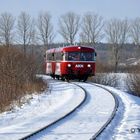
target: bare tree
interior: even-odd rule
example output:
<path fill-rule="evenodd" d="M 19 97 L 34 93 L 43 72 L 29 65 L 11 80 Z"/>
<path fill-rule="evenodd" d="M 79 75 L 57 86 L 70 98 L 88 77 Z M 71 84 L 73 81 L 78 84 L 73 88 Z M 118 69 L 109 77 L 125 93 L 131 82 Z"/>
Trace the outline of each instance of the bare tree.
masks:
<path fill-rule="evenodd" d="M 133 43 L 137 46 L 138 52 L 137 50 L 136 55 L 137 53 L 139 58 L 140 48 L 140 17 L 137 17 L 134 21 L 133 19 L 131 23 L 130 36 L 131 38 Z"/>
<path fill-rule="evenodd" d="M 113 52 L 112 56 L 113 54 L 114 58 L 115 67 L 114 71 L 117 72 L 118 68 L 118 66 L 120 59 L 120 52 L 122 48 L 126 42 L 128 38 L 129 27 L 130 27 L 128 23 L 128 20 L 127 19 L 123 20 L 117 19 L 113 19 L 109 21 L 106 26 L 105 30 L 108 42 L 112 45 Z"/>
<path fill-rule="evenodd" d="M 43 41 L 44 46 L 47 48 L 50 43 L 52 43 L 52 42 L 54 38 L 53 26 L 51 22 L 51 18 L 52 18 L 50 14 L 51 13 L 45 12 L 43 12 L 39 14 L 38 19 L 37 25 L 39 33 L 39 41 L 40 39 L 42 43 Z"/>
<path fill-rule="evenodd" d="M 140 19 L 138 16 L 136 19 L 132 21 L 131 26 L 130 34 L 133 42 L 140 48 Z"/>
<path fill-rule="evenodd" d="M 103 38 L 103 33 L 102 31 L 104 24 L 103 18 L 97 14 L 90 12 L 86 13 L 83 17 L 82 22 L 82 31 L 80 35 L 81 39 L 81 42 L 91 44 L 93 45 L 98 42 Z"/>
<path fill-rule="evenodd" d="M 21 12 L 21 13 L 18 18 L 17 30 L 18 36 L 18 43 L 22 44 L 23 46 L 24 54 L 26 55 L 27 48 L 33 41 L 35 37 L 35 26 L 34 21 L 29 14 L 25 13 L 26 12 Z"/>
<path fill-rule="evenodd" d="M 13 16 L 9 13 L 5 13 L 7 12 L 3 13 L 0 15 L 0 42 L 6 46 L 9 47 L 12 42 L 14 34 L 13 36 L 13 33 L 15 32 L 13 32 L 15 20 Z"/>
<path fill-rule="evenodd" d="M 70 12 L 66 13 L 67 14 L 61 16 L 59 20 L 59 32 L 64 39 L 67 43 L 74 44 L 76 35 L 79 29 L 79 27 L 80 17 L 74 13 L 73 12 Z"/>

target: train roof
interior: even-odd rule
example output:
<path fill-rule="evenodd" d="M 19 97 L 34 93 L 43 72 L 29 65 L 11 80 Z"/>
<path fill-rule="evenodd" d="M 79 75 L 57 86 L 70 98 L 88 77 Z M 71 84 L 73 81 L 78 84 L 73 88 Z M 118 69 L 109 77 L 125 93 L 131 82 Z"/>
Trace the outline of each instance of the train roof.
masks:
<path fill-rule="evenodd" d="M 47 50 L 48 53 L 61 52 L 65 51 L 63 52 L 67 51 L 71 51 L 69 52 L 74 51 L 79 51 L 77 50 L 82 51 L 80 50 L 87 51 L 94 51 L 96 50 L 92 47 L 87 46 L 75 45 L 70 45 L 72 46 L 68 46 L 57 48 L 55 48 Z"/>
<path fill-rule="evenodd" d="M 77 45 L 72 45 L 74 46 L 69 46 L 63 47 L 63 51 L 79 51 L 77 50 L 82 51 L 92 51 L 96 50 L 92 47 L 85 46 Z"/>
<path fill-rule="evenodd" d="M 78 47 L 89 48 L 94 49 L 94 47 L 89 46 L 77 45 L 72 45 L 68 46 L 65 46 L 61 48 L 73 48 Z"/>

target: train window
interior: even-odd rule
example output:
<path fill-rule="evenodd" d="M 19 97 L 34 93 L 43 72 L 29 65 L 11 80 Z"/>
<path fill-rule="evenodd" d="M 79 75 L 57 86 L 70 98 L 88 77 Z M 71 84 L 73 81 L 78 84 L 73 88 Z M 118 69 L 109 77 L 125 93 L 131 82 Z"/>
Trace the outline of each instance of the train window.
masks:
<path fill-rule="evenodd" d="M 86 61 L 93 61 L 93 53 L 87 53 L 89 52 L 85 53 L 86 57 Z"/>
<path fill-rule="evenodd" d="M 59 52 L 55 54 L 55 60 L 58 61 L 63 60 L 63 56 L 64 54 Z"/>
<path fill-rule="evenodd" d="M 69 52 L 68 54 L 67 52 L 65 58 L 66 56 L 66 60 L 71 61 L 94 61 L 95 59 L 95 53 L 87 52 Z"/>
<path fill-rule="evenodd" d="M 54 53 L 48 53 L 50 54 L 46 54 L 46 59 L 49 60 L 53 61 L 54 59 Z"/>
<path fill-rule="evenodd" d="M 93 55 L 94 61 L 96 61 L 96 58 L 97 54 L 98 53 L 94 52 L 94 57 Z"/>
<path fill-rule="evenodd" d="M 46 58 L 48 61 L 50 57 L 49 54 L 46 54 Z"/>
<path fill-rule="evenodd" d="M 68 53 L 68 60 L 73 61 L 79 61 L 80 59 L 80 53 L 78 52 L 72 52 Z"/>
<path fill-rule="evenodd" d="M 96 58 L 97 54 L 95 51 L 95 54 L 94 52 Z"/>

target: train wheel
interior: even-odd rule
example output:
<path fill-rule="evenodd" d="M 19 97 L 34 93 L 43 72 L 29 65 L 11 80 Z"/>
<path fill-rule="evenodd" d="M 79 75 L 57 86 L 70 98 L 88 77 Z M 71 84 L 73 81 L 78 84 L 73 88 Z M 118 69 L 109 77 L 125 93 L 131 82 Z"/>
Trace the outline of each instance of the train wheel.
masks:
<path fill-rule="evenodd" d="M 83 79 L 83 82 L 86 82 L 88 78 L 88 76 L 86 74 Z"/>
<path fill-rule="evenodd" d="M 66 79 L 67 82 L 69 82 L 69 79 Z"/>
<path fill-rule="evenodd" d="M 54 79 L 55 79 L 55 75 L 53 74 L 50 76 Z"/>
<path fill-rule="evenodd" d="M 60 77 L 57 75 L 56 77 L 58 81 Z"/>
<path fill-rule="evenodd" d="M 63 75 L 61 78 L 62 81 L 65 81 L 65 77 Z"/>
<path fill-rule="evenodd" d="M 69 82 L 69 77 L 67 76 L 65 76 L 66 81 Z"/>

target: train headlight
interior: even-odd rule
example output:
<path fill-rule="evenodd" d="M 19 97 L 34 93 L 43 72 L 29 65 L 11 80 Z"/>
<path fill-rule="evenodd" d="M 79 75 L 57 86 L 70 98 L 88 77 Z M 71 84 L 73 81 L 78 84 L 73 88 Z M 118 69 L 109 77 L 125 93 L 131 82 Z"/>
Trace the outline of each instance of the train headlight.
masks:
<path fill-rule="evenodd" d="M 71 67 L 71 64 L 68 64 L 68 67 Z"/>
<path fill-rule="evenodd" d="M 88 63 L 87 67 L 91 67 L 90 63 L 89 65 Z"/>

